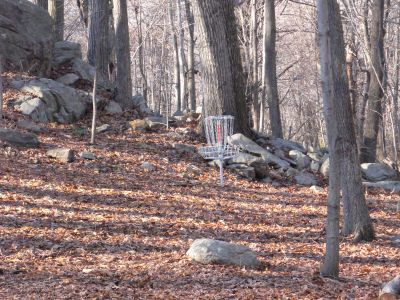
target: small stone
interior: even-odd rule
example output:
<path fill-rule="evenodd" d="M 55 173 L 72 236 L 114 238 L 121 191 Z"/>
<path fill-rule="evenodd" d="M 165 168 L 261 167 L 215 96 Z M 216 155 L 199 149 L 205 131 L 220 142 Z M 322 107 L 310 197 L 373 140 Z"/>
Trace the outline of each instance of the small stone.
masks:
<path fill-rule="evenodd" d="M 60 161 L 61 162 L 68 163 L 73 162 L 75 158 L 73 150 L 66 148 L 54 148 L 56 149 L 51 149 L 47 151 L 47 155 Z"/>
<path fill-rule="evenodd" d="M 141 166 L 144 170 L 149 172 L 157 170 L 156 169 L 156 168 L 152 163 L 148 162 L 143 162 Z"/>
<path fill-rule="evenodd" d="M 173 148 L 180 152 L 192 153 L 196 153 L 197 152 L 197 148 L 193 146 L 184 144 L 175 143 L 171 146 L 173 146 Z"/>
<path fill-rule="evenodd" d="M 192 164 L 189 164 L 186 169 L 187 172 L 197 175 L 200 175 L 201 173 L 201 169 L 198 167 Z"/>
<path fill-rule="evenodd" d="M 310 190 L 315 193 L 323 193 L 324 191 L 325 190 L 321 187 L 314 185 L 310 187 Z"/>
<path fill-rule="evenodd" d="M 81 158 L 91 160 L 95 160 L 96 158 L 96 157 L 93 153 L 85 151 L 81 152 L 79 155 Z"/>
<path fill-rule="evenodd" d="M 111 128 L 112 127 L 108 124 L 104 124 L 96 128 L 96 132 L 98 133 L 102 133 L 110 130 Z"/>
<path fill-rule="evenodd" d="M 192 244 L 186 254 L 194 261 L 205 264 L 216 264 L 233 265 L 255 269 L 262 269 L 262 263 L 257 258 L 256 254 L 248 247 L 223 241 L 208 239 L 197 239 Z"/>

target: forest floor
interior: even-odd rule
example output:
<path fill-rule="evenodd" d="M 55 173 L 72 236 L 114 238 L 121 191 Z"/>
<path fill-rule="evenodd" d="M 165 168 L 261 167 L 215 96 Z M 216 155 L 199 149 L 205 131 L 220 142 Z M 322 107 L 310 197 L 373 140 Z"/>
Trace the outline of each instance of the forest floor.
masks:
<path fill-rule="evenodd" d="M 82 128 L 89 128 L 90 117 L 74 125 L 49 124 L 39 136 L 42 146 L 37 149 L 0 148 L 0 299 L 375 299 L 381 286 L 400 272 L 400 248 L 391 239 L 399 234 L 400 220 L 395 208 L 400 196 L 380 191 L 370 191 L 367 197 L 378 238 L 370 243 L 353 244 L 348 238 L 342 238 L 340 276 L 338 280 L 322 278 L 317 273 L 324 254 L 326 205 L 326 193 L 313 193 L 309 188 L 292 185 L 276 187 L 260 182 L 251 182 L 226 173 L 226 187 L 222 190 L 218 184 L 218 170 L 211 168 L 196 154 L 177 153 L 170 143 L 176 142 L 200 145 L 196 139 L 182 139 L 165 131 L 154 133 L 136 133 L 122 130 L 129 115 L 122 117 L 101 116 L 99 124 L 110 123 L 114 130 L 99 135 L 96 146 L 88 145 L 89 135 L 82 135 Z M 255 251 L 266 266 L 265 270 L 249 270 L 233 266 L 203 265 L 191 261 L 185 254 L 193 240 L 204 237 L 223 240 L 246 245 Z M 78 158 L 73 163 L 62 164 L 46 156 L 46 150 L 52 147 L 67 147 L 79 152 L 88 150 L 97 156 L 97 160 L 89 161 Z M 7 109 L 5 127 L 15 127 L 15 120 L 23 117 Z M 187 164 L 196 164 L 201 170 L 200 175 L 186 174 Z M 145 160 L 158 166 L 155 171 L 145 172 L 141 166 Z"/>

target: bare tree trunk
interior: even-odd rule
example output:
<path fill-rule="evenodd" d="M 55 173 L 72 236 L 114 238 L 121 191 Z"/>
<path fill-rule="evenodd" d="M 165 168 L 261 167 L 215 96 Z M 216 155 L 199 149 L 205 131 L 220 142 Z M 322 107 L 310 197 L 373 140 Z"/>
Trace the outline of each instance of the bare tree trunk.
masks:
<path fill-rule="evenodd" d="M 127 4 L 126 0 L 113 0 L 113 13 L 115 33 L 116 62 L 116 82 L 117 90 L 116 101 L 124 108 L 129 108 L 133 107 L 132 96 L 131 63 L 130 58 L 129 30 L 128 25 Z"/>
<path fill-rule="evenodd" d="M 251 0 L 251 42 L 252 64 L 252 87 L 251 91 L 252 97 L 252 105 L 253 127 L 257 132 L 260 127 L 260 106 L 258 94 L 259 92 L 258 65 L 258 37 L 257 6 L 257 0 Z"/>
<path fill-rule="evenodd" d="M 77 0 L 77 7 L 78 5 L 81 20 L 84 23 L 85 27 L 88 27 L 89 11 L 89 0 Z"/>
<path fill-rule="evenodd" d="M 48 10 L 48 0 L 34 0 L 34 3 L 43 8 L 46 10 Z"/>
<path fill-rule="evenodd" d="M 184 35 L 183 21 L 182 18 L 181 0 L 176 0 L 177 9 L 178 23 L 179 32 L 178 36 L 179 58 L 179 70 L 181 86 L 180 94 L 181 92 L 182 109 L 183 111 L 187 111 L 188 107 L 187 94 L 186 95 L 187 89 L 187 83 L 186 79 L 185 70 L 187 69 L 186 64 L 185 54 L 184 41 L 185 40 Z"/>
<path fill-rule="evenodd" d="M 264 24 L 263 66 L 263 97 L 262 102 L 264 102 L 266 97 L 269 107 L 269 115 L 272 134 L 273 138 L 282 138 L 283 134 L 280 110 L 277 82 L 276 69 L 276 34 L 275 11 L 275 4 L 274 0 L 265 0 L 264 7 Z"/>
<path fill-rule="evenodd" d="M 395 52 L 395 62 L 396 62 L 394 78 L 393 95 L 393 107 L 392 111 L 394 127 L 394 137 L 393 141 L 394 149 L 394 155 L 396 166 L 398 165 L 398 148 L 400 136 L 400 127 L 398 115 L 398 102 L 399 94 L 400 60 L 400 26 L 397 26 L 396 39 L 397 46 Z M 398 16 L 400 20 L 400 8 L 399 10 Z"/>
<path fill-rule="evenodd" d="M 370 50 L 371 65 L 370 69 L 371 79 L 369 89 L 368 107 L 365 127 L 363 148 L 361 150 L 361 162 L 376 162 L 377 146 L 377 142 L 380 120 L 382 116 L 383 81 L 384 71 L 384 26 L 383 22 L 384 18 L 384 0 L 373 0 L 372 7 L 371 45 Z"/>
<path fill-rule="evenodd" d="M 3 59 L 1 55 L 0 56 L 0 125 L 2 125 L 3 119 L 3 76 L 2 78 L 3 72 Z"/>
<path fill-rule="evenodd" d="M 143 34 L 142 27 L 141 8 L 142 10 L 141 4 L 141 0 L 139 3 L 139 7 L 135 7 L 135 13 L 137 26 L 138 34 L 138 52 L 139 68 L 141 76 L 141 83 L 143 96 L 147 104 L 148 98 L 148 83 L 145 68 L 144 51 L 144 47 Z"/>
<path fill-rule="evenodd" d="M 174 20 L 174 14 L 172 2 L 174 0 L 169 0 L 169 14 L 171 29 L 173 37 L 173 44 L 175 56 L 174 73 L 174 85 L 175 89 L 176 97 L 177 112 L 181 112 L 182 110 L 181 85 L 180 74 L 179 53 L 178 38 L 176 31 Z"/>
<path fill-rule="evenodd" d="M 339 136 L 338 128 L 335 118 L 335 94 L 337 86 L 335 86 L 338 65 L 335 65 L 332 56 L 335 56 L 335 47 L 332 41 L 337 35 L 341 33 L 338 27 L 340 20 L 339 9 L 336 0 L 318 0 L 317 5 L 318 30 L 320 49 L 321 73 L 321 77 L 324 106 L 330 156 L 329 183 L 329 189 L 326 231 L 326 251 L 324 261 L 320 268 L 321 275 L 328 276 L 337 277 L 339 273 L 339 228 L 340 206 L 340 146 L 338 142 Z"/>
<path fill-rule="evenodd" d="M 50 15 L 54 21 L 54 25 L 53 29 L 55 34 L 55 41 L 63 41 L 64 39 L 64 0 L 48 0 L 48 11 Z"/>
<path fill-rule="evenodd" d="M 189 33 L 189 42 L 188 65 L 188 91 L 189 95 L 188 97 L 190 104 L 190 111 L 196 111 L 196 95 L 195 72 L 195 56 L 194 52 L 195 48 L 194 23 L 193 11 L 192 10 L 191 5 L 189 0 L 185 0 L 186 12 L 187 21 L 188 25 Z"/>
<path fill-rule="evenodd" d="M 93 92 L 92 101 L 93 109 L 92 118 L 91 137 L 90 143 L 93 144 L 95 144 L 96 129 L 97 109 L 97 104 L 96 100 L 97 94 L 97 76 L 98 72 L 96 67 L 95 69 L 95 73 L 93 87 Z"/>
<path fill-rule="evenodd" d="M 107 80 L 109 76 L 110 51 L 109 44 L 109 0 L 89 0 L 89 27 L 88 50 L 87 57 L 89 64 L 96 67 L 98 76 L 101 80 Z"/>
<path fill-rule="evenodd" d="M 253 135 L 250 129 L 244 91 L 245 83 L 240 54 L 234 10 L 234 3 L 230 0 L 194 0 L 193 3 L 195 20 L 199 34 L 199 48 L 202 65 L 202 80 L 204 80 L 205 115 L 213 115 L 230 114 L 235 116 L 235 123 L 236 131 L 249 136 Z"/>
<path fill-rule="evenodd" d="M 374 237 L 374 232 L 371 219 L 370 219 L 364 196 L 361 178 L 361 173 L 356 141 L 349 91 L 346 74 L 346 65 L 342 25 L 341 23 L 339 6 L 336 1 L 319 0 L 318 5 L 321 15 L 319 15 L 319 23 L 321 39 L 321 74 L 327 73 L 323 81 L 324 93 L 324 105 L 329 143 L 330 148 L 334 151 L 338 147 L 338 154 L 340 166 L 340 174 L 343 199 L 344 221 L 344 227 L 343 231 L 345 235 L 354 234 L 355 241 L 366 240 L 372 240 Z M 325 104 L 327 100 L 331 101 L 330 105 Z M 334 163 L 330 160 L 330 164 Z"/>

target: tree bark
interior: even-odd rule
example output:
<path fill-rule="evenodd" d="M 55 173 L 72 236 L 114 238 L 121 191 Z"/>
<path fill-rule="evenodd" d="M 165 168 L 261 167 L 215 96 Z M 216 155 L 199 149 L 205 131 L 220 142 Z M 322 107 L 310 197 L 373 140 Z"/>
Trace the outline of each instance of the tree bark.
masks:
<path fill-rule="evenodd" d="M 276 31 L 275 8 L 275 4 L 274 0 L 265 0 L 264 5 L 264 28 L 263 33 L 264 37 L 263 46 L 263 74 L 262 79 L 263 91 L 262 102 L 267 101 L 269 106 L 269 114 L 272 137 L 277 138 L 282 138 L 283 134 L 280 109 L 277 83 L 276 68 Z"/>
<path fill-rule="evenodd" d="M 108 0 L 89 0 L 89 22 L 88 27 L 89 27 L 88 50 L 87 57 L 89 64 L 96 67 L 98 76 L 101 80 L 108 80 L 109 76 L 110 51 L 109 44 L 109 9 L 110 9 Z"/>
<path fill-rule="evenodd" d="M 240 132 L 248 136 L 253 136 L 249 125 L 248 114 L 245 98 L 245 83 L 240 54 L 234 10 L 234 5 L 231 0 L 194 0 L 193 2 L 195 21 L 199 30 L 199 48 L 203 72 L 202 79 L 204 82 L 205 116 L 227 114 L 235 116 L 235 126 L 236 132 Z"/>
<path fill-rule="evenodd" d="M 194 18 L 192 9 L 189 0 L 185 0 L 186 14 L 188 26 L 189 34 L 189 42 L 188 65 L 188 77 L 187 75 L 188 82 L 188 99 L 190 103 L 190 110 L 194 112 L 196 109 L 196 94 L 195 71 L 195 56 L 194 52 L 195 48 L 194 23 Z"/>
<path fill-rule="evenodd" d="M 141 80 L 142 90 L 143 96 L 147 104 L 148 98 L 148 84 L 145 67 L 144 48 L 143 33 L 142 29 L 141 2 L 139 2 L 139 7 L 135 7 L 135 12 L 138 35 L 138 52 L 139 68 L 141 76 Z"/>
<path fill-rule="evenodd" d="M 361 173 L 356 141 L 351 105 L 350 96 L 346 73 L 346 65 L 343 34 L 339 8 L 336 1 L 319 0 L 318 5 L 320 13 L 318 22 L 324 27 L 320 28 L 321 48 L 321 74 L 329 73 L 323 76 L 324 100 L 324 107 L 328 136 L 328 140 L 334 140 L 329 143 L 330 147 L 339 147 L 341 189 L 342 187 L 344 218 L 344 227 L 343 231 L 345 235 L 354 234 L 355 241 L 366 240 L 368 241 L 374 239 L 374 232 L 371 219 L 370 219 L 364 196 L 361 178 Z M 332 109 L 331 113 L 325 110 Z"/>
<path fill-rule="evenodd" d="M 174 0 L 169 0 L 169 15 L 172 34 L 173 40 L 173 44 L 175 57 L 174 68 L 174 83 L 176 98 L 177 112 L 181 112 L 182 110 L 181 86 L 180 68 L 179 59 L 179 54 L 178 37 L 176 31 L 174 20 L 174 14 L 172 2 Z"/>
<path fill-rule="evenodd" d="M 116 62 L 116 84 L 117 88 L 116 101 L 124 108 L 129 108 L 133 107 L 132 96 L 131 63 L 130 58 L 130 53 L 129 32 L 128 23 L 127 4 L 126 0 L 113 0 L 113 13 L 115 33 Z"/>
<path fill-rule="evenodd" d="M 372 5 L 372 16 L 371 37 L 370 41 L 371 45 L 370 50 L 370 71 L 371 77 L 369 89 L 368 107 L 365 126 L 363 146 L 361 150 L 361 162 L 376 162 L 377 142 L 380 120 L 382 117 L 383 80 L 384 72 L 384 26 L 383 22 L 384 18 L 384 0 L 373 0 Z"/>
<path fill-rule="evenodd" d="M 2 125 L 3 121 L 3 76 L 2 78 L 3 72 L 3 59 L 0 53 L 0 126 Z"/>
<path fill-rule="evenodd" d="M 48 10 L 48 0 L 34 0 L 34 3 L 46 10 Z"/>
<path fill-rule="evenodd" d="M 48 11 L 53 20 L 54 23 L 53 28 L 55 35 L 55 41 L 63 41 L 64 39 L 64 0 L 49 0 L 48 3 Z"/>
<path fill-rule="evenodd" d="M 326 251 L 324 261 L 320 268 L 321 275 L 328 276 L 337 277 L 339 273 L 339 227 L 340 205 L 340 149 L 338 128 L 335 117 L 335 94 L 338 82 L 336 80 L 337 66 L 332 59 L 335 50 L 332 41 L 338 33 L 338 18 L 338 7 L 336 1 L 324 0 L 318 0 L 317 5 L 318 25 L 318 29 L 320 53 L 322 90 L 324 103 L 324 111 L 326 122 L 330 157 L 328 205 L 326 231 Z"/>
<path fill-rule="evenodd" d="M 258 33 L 257 10 L 257 0 L 251 0 L 251 42 L 252 64 L 252 90 L 251 88 L 252 94 L 252 106 L 253 114 L 252 112 L 253 120 L 253 127 L 257 132 L 260 127 L 260 115 L 259 90 L 258 65 Z"/>
<path fill-rule="evenodd" d="M 97 104 L 96 100 L 97 94 L 97 76 L 98 72 L 96 67 L 95 69 L 95 73 L 94 77 L 92 101 L 93 108 L 92 117 L 91 136 L 90 144 L 95 144 L 96 128 L 97 110 Z"/>
<path fill-rule="evenodd" d="M 184 33 L 182 14 L 181 4 L 181 0 L 176 0 L 177 11 L 178 21 L 179 35 L 178 33 L 179 63 L 179 70 L 181 86 L 181 90 L 180 91 L 181 95 L 182 109 L 183 111 L 187 111 L 188 107 L 187 94 L 187 83 L 186 79 L 185 70 L 187 69 L 186 64 L 185 54 L 184 41 L 185 40 Z"/>

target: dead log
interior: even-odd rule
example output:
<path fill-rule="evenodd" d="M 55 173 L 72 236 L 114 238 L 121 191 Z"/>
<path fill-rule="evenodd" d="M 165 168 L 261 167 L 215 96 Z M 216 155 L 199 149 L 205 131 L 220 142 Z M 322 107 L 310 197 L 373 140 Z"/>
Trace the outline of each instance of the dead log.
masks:
<path fill-rule="evenodd" d="M 400 297 L 400 275 L 397 275 L 395 278 L 385 284 L 380 292 L 379 296 L 379 300 L 394 300 Z"/>

